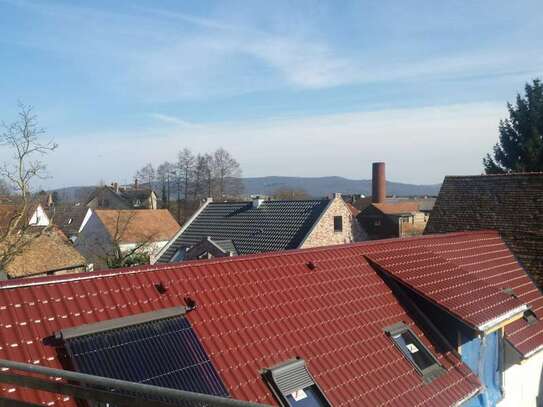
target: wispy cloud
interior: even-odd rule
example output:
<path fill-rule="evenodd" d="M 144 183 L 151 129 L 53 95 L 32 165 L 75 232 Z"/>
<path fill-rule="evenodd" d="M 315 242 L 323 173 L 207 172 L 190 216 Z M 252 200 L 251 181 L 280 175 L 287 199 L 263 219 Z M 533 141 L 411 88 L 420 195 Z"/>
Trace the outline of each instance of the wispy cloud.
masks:
<path fill-rule="evenodd" d="M 178 127 L 189 128 L 197 128 L 202 126 L 195 123 L 185 120 L 169 115 L 158 113 L 152 113 L 148 115 L 154 119 L 161 123 L 174 125 Z"/>
<path fill-rule="evenodd" d="M 102 11 L 81 7 L 38 3 L 16 2 L 31 14 L 45 16 L 46 32 L 34 36 L 29 34 L 18 41 L 46 49 L 72 59 L 82 71 L 91 71 L 96 80 L 119 93 L 130 93 L 143 100 L 166 101 L 234 95 L 256 91 L 286 89 L 323 89 L 341 85 L 396 81 L 403 80 L 450 79 L 480 75 L 504 75 L 517 73 L 519 66 L 525 66 L 528 74 L 538 73 L 535 67 L 543 66 L 543 57 L 540 53 L 512 48 L 505 59 L 501 48 L 461 50 L 450 52 L 445 56 L 438 53 L 405 55 L 401 41 L 384 54 L 378 51 L 379 44 L 376 40 L 376 49 L 342 47 L 328 39 L 308 20 L 303 29 L 291 31 L 255 28 L 253 21 L 231 22 L 224 17 L 204 18 L 185 13 L 153 8 L 134 8 L 124 12 Z M 109 61 L 106 66 L 100 61 Z"/>
<path fill-rule="evenodd" d="M 138 167 L 147 162 L 158 164 L 166 160 L 175 161 L 177 151 L 187 146 L 198 152 L 206 152 L 223 145 L 240 160 L 245 176 L 286 175 L 314 176 L 337 175 L 358 179 L 370 177 L 370 162 L 378 160 L 388 161 L 389 178 L 395 181 L 417 183 L 438 183 L 448 174 L 479 174 L 482 169 L 481 159 L 497 140 L 497 123 L 504 113 L 504 105 L 471 103 L 467 104 L 422 108 L 396 109 L 315 116 L 302 119 L 284 119 L 204 124 L 186 127 L 184 121 L 178 124 L 176 118 L 160 115 L 155 118 L 165 119 L 165 125 L 119 132 L 102 132 L 85 134 L 85 138 L 74 137 L 64 140 L 50 161 L 51 185 L 93 184 L 102 179 L 109 181 L 112 176 L 128 183 Z M 65 168 L 78 168 L 78 173 L 67 172 Z"/>

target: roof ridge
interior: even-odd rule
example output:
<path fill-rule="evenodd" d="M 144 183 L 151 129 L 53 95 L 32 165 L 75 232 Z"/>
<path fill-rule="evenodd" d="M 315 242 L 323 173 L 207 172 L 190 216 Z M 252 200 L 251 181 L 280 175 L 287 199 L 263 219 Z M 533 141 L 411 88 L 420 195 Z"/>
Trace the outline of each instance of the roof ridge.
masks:
<path fill-rule="evenodd" d="M 543 171 L 536 171 L 532 172 L 515 172 L 511 173 L 491 174 L 468 175 L 446 175 L 445 178 L 474 178 L 493 177 L 497 177 L 520 176 L 539 176 L 543 175 Z"/>
<path fill-rule="evenodd" d="M 83 273 L 41 277 L 29 279 L 20 279 L 23 281 L 14 281 L 18 279 L 0 281 L 0 290 L 24 287 L 93 279 L 98 278 L 111 277 L 126 274 L 135 274 L 145 272 L 152 272 L 162 270 L 170 270 L 189 267 L 201 267 L 216 263 L 231 262 L 243 262 L 279 256 L 290 256 L 298 254 L 302 252 L 306 254 L 323 251 L 354 248 L 368 246 L 379 246 L 395 242 L 402 243 L 411 241 L 437 239 L 444 239 L 456 236 L 477 235 L 492 235 L 497 236 L 498 232 L 491 230 L 482 230 L 480 231 L 468 231 L 426 235 L 402 238 L 395 238 L 376 240 L 372 240 L 347 244 L 322 246 L 318 247 L 302 249 L 293 249 L 280 251 L 250 254 L 241 256 L 185 261 L 177 263 L 172 263 L 148 265 L 117 269 L 101 270 Z"/>

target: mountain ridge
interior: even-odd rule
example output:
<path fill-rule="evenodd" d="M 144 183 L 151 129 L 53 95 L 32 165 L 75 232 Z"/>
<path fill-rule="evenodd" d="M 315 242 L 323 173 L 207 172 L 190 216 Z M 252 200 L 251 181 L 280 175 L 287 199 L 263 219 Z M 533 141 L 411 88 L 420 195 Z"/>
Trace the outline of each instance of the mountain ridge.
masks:
<path fill-rule="evenodd" d="M 323 197 L 336 192 L 344 194 L 356 194 L 371 195 L 371 180 L 355 180 L 338 176 L 308 177 L 268 176 L 262 177 L 250 177 L 242 178 L 245 189 L 244 194 L 249 195 L 254 194 L 271 195 L 279 189 L 284 188 L 304 190 L 310 196 L 316 198 Z M 441 184 L 412 184 L 387 181 L 387 194 L 399 196 L 437 196 Z M 73 186 L 50 190 L 57 193 L 62 201 L 70 202 L 83 201 L 97 186 Z M 161 187 L 157 184 L 154 189 L 159 193 Z"/>

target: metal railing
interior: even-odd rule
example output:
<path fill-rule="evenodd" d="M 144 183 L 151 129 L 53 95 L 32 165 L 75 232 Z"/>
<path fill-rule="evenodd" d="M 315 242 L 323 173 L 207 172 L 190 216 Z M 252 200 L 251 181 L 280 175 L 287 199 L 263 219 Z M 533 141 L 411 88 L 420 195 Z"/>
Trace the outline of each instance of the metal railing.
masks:
<path fill-rule="evenodd" d="M 170 407 L 174 406 L 185 407 L 264 407 L 266 405 L 215 396 L 150 385 L 109 378 L 31 364 L 0 359 L 0 383 L 12 384 L 18 386 L 72 397 L 76 399 L 89 401 L 91 405 L 139 407 Z M 18 406 L 27 407 L 38 405 L 27 401 L 0 398 L 0 406 Z M 12 373 L 11 369 L 32 374 L 28 375 Z M 60 378 L 64 380 L 51 380 L 51 378 Z M 38 375 L 46 377 L 36 377 Z"/>

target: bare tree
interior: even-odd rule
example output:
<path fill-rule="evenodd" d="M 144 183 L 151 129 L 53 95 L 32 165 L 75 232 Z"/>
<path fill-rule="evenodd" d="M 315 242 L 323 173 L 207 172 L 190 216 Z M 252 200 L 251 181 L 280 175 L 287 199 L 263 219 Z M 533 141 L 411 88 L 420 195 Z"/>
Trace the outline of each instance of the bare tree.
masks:
<path fill-rule="evenodd" d="M 0 196 L 5 197 L 9 197 L 12 193 L 13 192 L 11 187 L 9 183 L 5 180 L 4 179 L 0 179 Z"/>
<path fill-rule="evenodd" d="M 45 134 L 45 130 L 38 126 L 37 116 L 33 112 L 32 107 L 19 103 L 19 119 L 10 124 L 2 123 L 2 132 L 0 136 L 0 145 L 6 147 L 12 151 L 12 161 L 3 163 L 0 168 L 0 175 L 16 195 L 16 203 L 11 211 L 7 225 L 4 226 L 0 236 L 0 269 L 2 269 L 34 239 L 40 236 L 44 229 L 39 233 L 28 233 L 32 198 L 31 193 L 32 181 L 37 178 L 42 179 L 46 178 L 46 165 L 37 158 L 53 151 L 57 148 L 57 144 L 50 140 L 42 143 L 41 137 Z"/>
<path fill-rule="evenodd" d="M 182 181 L 183 186 L 184 198 L 186 204 L 189 196 L 190 187 L 192 183 L 194 171 L 195 162 L 195 158 L 193 154 L 189 148 L 185 148 L 179 152 L 177 165 L 180 177 Z"/>
<path fill-rule="evenodd" d="M 156 173 L 154 168 L 152 164 L 148 162 L 148 164 L 141 168 L 141 169 L 137 171 L 136 178 L 142 181 L 142 183 L 148 183 L 150 189 L 152 189 L 152 183 L 155 181 L 156 177 Z"/>
<path fill-rule="evenodd" d="M 109 268 L 115 268 L 126 267 L 145 264 L 149 264 L 149 254 L 152 249 L 152 243 L 156 234 L 145 234 L 139 237 L 139 241 L 129 247 L 123 246 L 123 242 L 137 215 L 136 210 L 117 210 L 111 223 L 113 228 L 107 228 L 109 232 L 109 239 L 104 239 L 102 235 L 98 234 L 82 235 L 76 244 L 81 252 L 98 261 L 101 266 L 106 266 Z"/>
<path fill-rule="evenodd" d="M 217 187 L 217 198 L 222 199 L 227 196 L 240 195 L 243 189 L 241 182 L 241 169 L 239 163 L 235 159 L 228 151 L 221 147 L 217 150 L 215 152 L 213 156 L 213 167 L 215 175 Z"/>
<path fill-rule="evenodd" d="M 207 192 L 205 185 L 205 181 L 207 176 L 207 171 L 208 163 L 204 155 L 198 154 L 195 159 L 193 178 L 192 195 L 192 200 L 195 201 L 205 196 Z"/>
<path fill-rule="evenodd" d="M 208 197 L 215 197 L 214 190 L 215 192 L 214 177 L 214 163 L 212 155 L 206 153 L 203 157 L 204 168 L 205 188 Z"/>
<path fill-rule="evenodd" d="M 174 165 L 166 160 L 165 162 L 159 165 L 157 169 L 157 173 L 158 179 L 161 185 L 162 199 L 163 207 L 168 207 L 170 198 L 170 178 L 174 170 Z"/>

